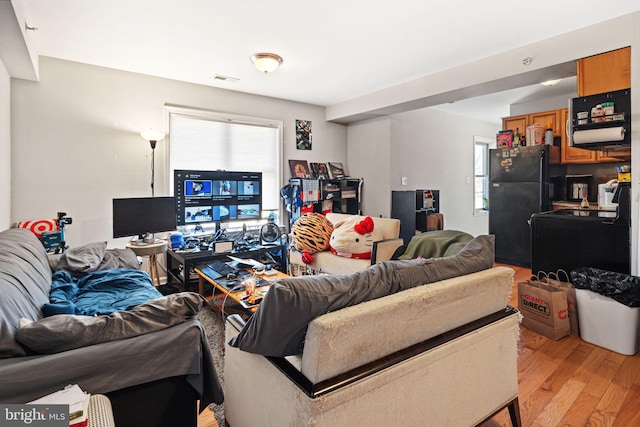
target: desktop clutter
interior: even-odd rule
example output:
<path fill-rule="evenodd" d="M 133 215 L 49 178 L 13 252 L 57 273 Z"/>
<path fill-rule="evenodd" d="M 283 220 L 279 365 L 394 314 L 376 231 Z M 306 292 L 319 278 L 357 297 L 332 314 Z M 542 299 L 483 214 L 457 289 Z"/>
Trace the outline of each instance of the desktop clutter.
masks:
<path fill-rule="evenodd" d="M 196 226 L 193 234 L 185 234 L 179 231 L 169 233 L 169 241 L 171 249 L 175 251 L 189 252 L 200 251 L 212 251 L 216 253 L 237 253 L 272 246 L 277 246 L 281 243 L 278 241 L 267 242 L 261 238 L 261 231 L 258 227 L 254 230 L 243 225 L 242 230 L 232 231 L 228 231 L 224 229 L 219 229 L 211 233 L 207 233 L 202 226 Z"/>
<path fill-rule="evenodd" d="M 193 228 L 188 229 L 193 234 L 187 234 L 182 230 L 170 233 L 168 239 L 172 252 L 178 257 L 191 260 L 191 265 L 179 265 L 178 269 L 184 268 L 191 269 L 197 267 L 199 271 L 228 291 L 240 291 L 250 287 L 260 290 L 269 284 L 269 279 L 277 274 L 278 270 L 286 272 L 285 248 L 279 234 L 277 239 L 264 239 L 263 226 L 255 227 L 244 225 L 236 230 L 229 230 L 218 227 L 208 232 L 201 224 Z M 254 300 L 259 298 L 259 292 L 249 292 L 246 297 L 251 299 L 252 305 L 258 304 Z M 246 285 L 253 280 L 253 286 Z"/>

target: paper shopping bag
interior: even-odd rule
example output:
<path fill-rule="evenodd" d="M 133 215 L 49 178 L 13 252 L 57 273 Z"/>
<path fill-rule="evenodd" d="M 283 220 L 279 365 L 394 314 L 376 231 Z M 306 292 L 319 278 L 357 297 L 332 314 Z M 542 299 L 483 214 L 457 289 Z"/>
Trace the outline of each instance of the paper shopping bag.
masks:
<path fill-rule="evenodd" d="M 566 293 L 562 290 L 548 285 L 537 280 L 526 280 L 518 283 L 518 307 L 523 316 L 522 325 L 527 328 L 553 340 L 557 340 L 570 334 L 570 323 L 568 315 L 568 306 Z"/>
<path fill-rule="evenodd" d="M 568 311 L 570 324 L 571 334 L 578 336 L 580 336 L 578 315 L 578 308 L 575 288 L 572 283 L 570 283 L 568 274 L 563 270 L 559 270 L 555 273 L 551 272 L 545 277 L 539 279 L 544 283 L 562 290 L 566 293 L 567 297 Z"/>

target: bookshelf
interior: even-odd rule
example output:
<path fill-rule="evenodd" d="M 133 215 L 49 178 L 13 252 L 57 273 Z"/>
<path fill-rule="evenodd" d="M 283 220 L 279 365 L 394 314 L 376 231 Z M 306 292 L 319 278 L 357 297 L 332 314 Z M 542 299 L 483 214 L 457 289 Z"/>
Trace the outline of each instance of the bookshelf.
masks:
<path fill-rule="evenodd" d="M 291 186 L 297 186 L 300 192 L 300 196 L 304 205 L 313 205 L 313 212 L 332 212 L 348 214 L 362 214 L 361 205 L 361 195 L 363 182 L 363 178 L 350 178 L 329 179 L 311 179 L 293 178 L 288 181 Z"/>

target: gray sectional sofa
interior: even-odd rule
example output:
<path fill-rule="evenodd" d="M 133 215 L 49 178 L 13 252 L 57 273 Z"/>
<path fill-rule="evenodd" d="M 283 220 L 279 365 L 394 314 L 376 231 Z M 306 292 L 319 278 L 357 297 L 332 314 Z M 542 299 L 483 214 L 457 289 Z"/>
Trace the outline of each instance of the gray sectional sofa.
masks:
<path fill-rule="evenodd" d="M 223 395 L 212 361 L 212 357 L 202 325 L 195 319 L 195 314 L 207 303 L 199 294 L 181 293 L 154 299 L 126 310 L 95 316 L 65 314 L 43 317 L 42 307 L 49 302 L 53 272 L 50 266 L 51 260 L 41 243 L 31 232 L 21 229 L 11 229 L 0 232 L 0 385 L 0 403 L 24 403 L 63 388 L 69 384 L 76 384 L 91 394 L 105 394 L 110 398 L 117 427 L 136 426 L 197 426 L 197 400 L 202 409 L 212 402 L 223 402 Z M 115 267 L 112 259 L 102 265 Z"/>

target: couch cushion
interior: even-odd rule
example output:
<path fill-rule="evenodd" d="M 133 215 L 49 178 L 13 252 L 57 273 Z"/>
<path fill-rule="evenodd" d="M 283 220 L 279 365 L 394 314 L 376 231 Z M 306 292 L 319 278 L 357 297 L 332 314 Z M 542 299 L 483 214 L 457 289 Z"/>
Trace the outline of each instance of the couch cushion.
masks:
<path fill-rule="evenodd" d="M 134 337 L 140 335 L 164 329 L 183 322 L 195 316 L 207 303 L 204 297 L 195 293 L 187 292 L 182 292 L 155 299 L 137 306 L 127 311 L 116 311 L 109 315 L 95 316 L 56 315 L 25 325 L 18 330 L 16 340 L 35 352 L 42 354 L 56 353 L 99 343 Z"/>
<path fill-rule="evenodd" d="M 19 326 L 19 318 L 26 318 L 35 321 L 42 317 L 40 307 L 49 300 L 49 293 L 52 277 L 44 247 L 34 234 L 26 229 L 13 228 L 0 232 L 0 358 L 26 355 L 25 350 L 15 340 L 15 334 Z"/>
<path fill-rule="evenodd" d="M 467 245 L 462 251 L 452 257 L 425 260 L 389 261 L 377 264 L 365 270 L 347 275 L 325 275 L 290 278 L 279 281 L 272 285 L 260 307 L 230 344 L 245 351 L 279 357 L 295 354 L 302 352 L 306 332 L 309 322 L 321 315 L 363 302 L 389 295 L 401 290 L 490 268 L 494 261 L 493 236 L 479 236 Z"/>

